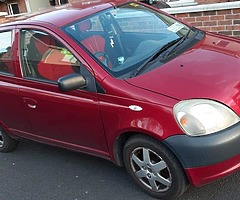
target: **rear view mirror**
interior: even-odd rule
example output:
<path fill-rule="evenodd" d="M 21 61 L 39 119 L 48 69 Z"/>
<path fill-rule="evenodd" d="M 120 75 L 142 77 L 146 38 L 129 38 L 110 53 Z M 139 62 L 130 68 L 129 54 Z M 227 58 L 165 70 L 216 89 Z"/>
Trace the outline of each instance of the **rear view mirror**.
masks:
<path fill-rule="evenodd" d="M 59 89 L 63 92 L 66 92 L 74 90 L 85 87 L 86 85 L 86 81 L 80 74 L 74 73 L 75 74 L 70 74 L 62 77 L 58 79 L 58 85 Z"/>

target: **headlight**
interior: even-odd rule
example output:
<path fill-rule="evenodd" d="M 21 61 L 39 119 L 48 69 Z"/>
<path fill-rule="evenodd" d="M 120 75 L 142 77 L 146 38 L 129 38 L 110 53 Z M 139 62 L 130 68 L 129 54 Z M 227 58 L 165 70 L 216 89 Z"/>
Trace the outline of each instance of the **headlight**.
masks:
<path fill-rule="evenodd" d="M 182 101 L 175 105 L 173 109 L 174 115 L 176 120 L 185 133 L 192 136 L 197 136 L 210 134 L 224 129 L 229 127 L 239 122 L 239 118 L 231 109 L 224 105 L 220 103 L 211 100 L 199 99 L 195 99 L 189 100 Z"/>

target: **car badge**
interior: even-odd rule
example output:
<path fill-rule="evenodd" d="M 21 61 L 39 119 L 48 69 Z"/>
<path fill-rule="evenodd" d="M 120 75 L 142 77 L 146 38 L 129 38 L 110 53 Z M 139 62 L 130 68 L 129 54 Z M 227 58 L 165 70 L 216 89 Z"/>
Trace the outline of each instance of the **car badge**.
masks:
<path fill-rule="evenodd" d="M 129 108 L 134 111 L 142 111 L 144 109 L 142 107 L 135 105 L 130 105 Z"/>

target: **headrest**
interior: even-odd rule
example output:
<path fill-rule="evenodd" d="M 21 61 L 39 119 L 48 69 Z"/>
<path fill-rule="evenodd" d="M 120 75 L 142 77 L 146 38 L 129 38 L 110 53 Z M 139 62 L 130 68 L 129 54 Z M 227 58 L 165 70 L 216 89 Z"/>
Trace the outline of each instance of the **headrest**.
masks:
<path fill-rule="evenodd" d="M 90 20 L 91 19 L 87 19 L 87 20 L 80 22 L 79 27 L 81 32 L 84 32 L 90 30 L 92 28 L 92 24 Z"/>
<path fill-rule="evenodd" d="M 51 41 L 52 41 L 50 37 L 51 36 L 36 33 L 32 36 L 32 40 L 36 47 L 39 53 L 40 52 L 42 54 L 44 54 L 50 47 L 50 45 L 53 45 Z"/>

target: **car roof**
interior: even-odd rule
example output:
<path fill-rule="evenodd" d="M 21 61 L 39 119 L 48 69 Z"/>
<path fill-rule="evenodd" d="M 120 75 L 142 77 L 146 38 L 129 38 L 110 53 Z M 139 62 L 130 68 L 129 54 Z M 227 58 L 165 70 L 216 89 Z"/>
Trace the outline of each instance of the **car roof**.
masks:
<path fill-rule="evenodd" d="M 61 6 L 57 6 L 49 8 L 44 10 L 31 13 L 28 13 L 22 16 L 12 20 L 2 25 L 4 26 L 11 25 L 26 24 L 26 23 L 30 24 L 34 24 L 37 22 L 45 23 L 49 23 L 55 26 L 60 27 L 64 26 L 76 20 L 109 8 L 125 3 L 129 2 L 131 1 L 125 0 L 81 0 L 75 3 L 69 3 Z"/>

